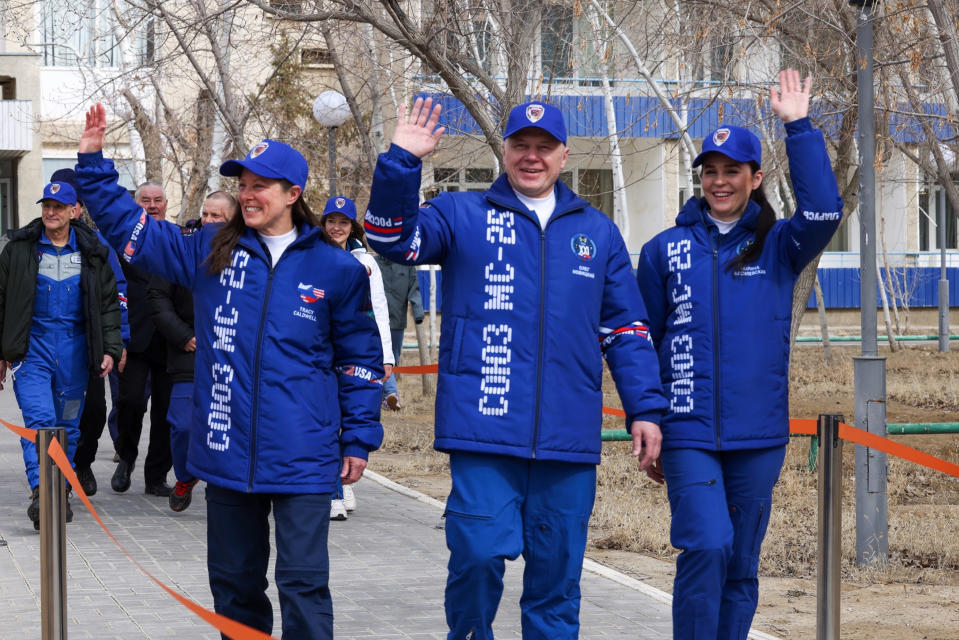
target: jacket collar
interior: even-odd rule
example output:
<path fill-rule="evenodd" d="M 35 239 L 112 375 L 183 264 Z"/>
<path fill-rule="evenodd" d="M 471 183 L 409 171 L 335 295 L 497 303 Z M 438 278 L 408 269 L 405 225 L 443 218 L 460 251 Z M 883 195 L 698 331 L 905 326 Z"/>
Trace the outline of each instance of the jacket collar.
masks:
<path fill-rule="evenodd" d="M 81 221 L 75 219 L 70 221 L 71 236 L 70 241 L 72 246 L 86 255 L 97 254 L 105 259 L 109 253 L 107 247 L 100 242 L 95 233 Z M 42 218 L 36 218 L 22 228 L 8 232 L 9 241 L 19 241 L 38 242 L 43 233 Z"/>
<path fill-rule="evenodd" d="M 701 197 L 691 197 L 684 205 L 676 219 L 677 226 L 693 226 L 697 224 L 702 224 L 708 228 L 717 226 L 707 217 L 708 207 L 706 199 Z M 758 203 L 750 199 L 743 215 L 740 219 L 734 230 L 743 229 L 750 232 L 755 231 L 757 221 L 760 210 Z"/>
<path fill-rule="evenodd" d="M 257 231 L 247 226 L 242 236 L 239 239 L 237 244 L 258 255 L 270 263 L 272 262 L 267 255 L 264 247 L 261 242 Z M 301 223 L 297 228 L 298 232 L 296 239 L 291 243 L 290 247 L 297 246 L 308 241 L 312 242 L 314 238 L 320 238 L 321 234 L 319 227 L 311 226 L 305 223 Z"/>
<path fill-rule="evenodd" d="M 519 212 L 539 223 L 536 215 L 520 202 L 510 184 L 505 173 L 499 176 L 484 194 L 488 201 L 495 205 Z M 589 206 L 588 202 L 578 196 L 564 184 L 561 180 L 557 180 L 554 189 L 556 200 L 556 207 L 550 219 L 575 211 L 584 209 Z"/>

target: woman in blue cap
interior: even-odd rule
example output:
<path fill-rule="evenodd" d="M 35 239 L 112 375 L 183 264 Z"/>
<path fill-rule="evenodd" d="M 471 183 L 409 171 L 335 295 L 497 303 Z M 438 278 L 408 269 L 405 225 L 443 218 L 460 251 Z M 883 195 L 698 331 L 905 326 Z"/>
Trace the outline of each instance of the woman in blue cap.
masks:
<path fill-rule="evenodd" d="M 279 593 L 284 638 L 332 639 L 333 625 L 327 544 L 331 495 L 342 468 L 345 484 L 359 480 L 369 454 L 383 440 L 379 417 L 382 352 L 375 324 L 368 314 L 369 277 L 355 259 L 331 245 L 302 196 L 309 168 L 301 153 L 278 141 L 262 140 L 241 160 L 231 160 L 220 166 L 221 175 L 238 177 L 239 214 L 226 224 L 204 226 L 196 234 L 184 235 L 176 225 L 150 218 L 118 183 L 113 163 L 101 156 L 106 120 L 102 105 L 90 109 L 79 149 L 77 183 L 90 212 L 108 240 L 127 260 L 194 292 L 196 353 L 192 423 L 187 470 L 207 482 L 208 574 L 216 612 L 270 634 L 274 615 L 266 592 L 270 542 L 269 514 L 273 513 L 277 548 L 275 580 Z"/>
<path fill-rule="evenodd" d="M 365 268 L 370 278 L 372 311 L 377 325 L 383 349 L 384 382 L 391 376 L 395 360 L 389 323 L 389 312 L 381 273 L 378 265 L 367 247 L 363 227 L 357 220 L 356 204 L 350 199 L 342 196 L 331 196 L 326 203 L 321 221 L 321 225 L 336 245 L 350 252 Z M 347 520 L 349 512 L 355 511 L 356 499 L 353 488 L 338 481 L 336 492 L 332 501 L 330 515 L 330 520 Z"/>
<path fill-rule="evenodd" d="M 770 107 L 785 125 L 787 157 L 798 208 L 790 219 L 778 220 L 762 192 L 761 143 L 749 130 L 725 124 L 707 136 L 693 166 L 701 166 L 702 198 L 691 198 L 681 210 L 675 226 L 657 235 L 641 249 L 637 277 L 650 318 L 650 328 L 659 357 L 662 381 L 671 406 L 662 423 L 663 445 L 659 463 L 649 473 L 655 480 L 666 483 L 672 515 L 671 542 L 679 550 L 673 596 L 674 637 L 686 640 L 746 639 L 757 604 L 759 553 L 770 515 L 772 491 L 780 473 L 788 440 L 788 359 L 793 288 L 799 273 L 827 244 L 842 219 L 842 203 L 821 132 L 813 129 L 808 118 L 810 77 L 802 84 L 796 70 L 781 71 L 779 89 L 771 88 Z"/>

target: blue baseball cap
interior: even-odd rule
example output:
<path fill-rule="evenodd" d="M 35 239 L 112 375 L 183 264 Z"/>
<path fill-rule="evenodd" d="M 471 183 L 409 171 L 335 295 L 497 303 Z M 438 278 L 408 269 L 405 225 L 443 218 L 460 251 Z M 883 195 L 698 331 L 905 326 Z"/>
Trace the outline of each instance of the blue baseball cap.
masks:
<path fill-rule="evenodd" d="M 44 189 L 42 198 L 37 201 L 37 204 L 41 204 L 44 200 L 51 199 L 61 203 L 73 206 L 77 204 L 77 198 L 75 188 L 68 183 L 56 181 L 48 184 Z"/>
<path fill-rule="evenodd" d="M 357 218 L 357 212 L 355 204 L 351 199 L 340 196 L 333 196 L 327 200 L 323 213 L 323 217 L 334 212 L 338 212 L 344 215 L 351 220 L 355 221 Z"/>
<path fill-rule="evenodd" d="M 510 112 L 504 132 L 504 139 L 509 137 L 524 129 L 531 128 L 536 128 L 544 131 L 561 142 L 565 145 L 567 141 L 567 136 L 565 124 L 561 111 L 554 106 L 538 101 L 533 101 L 514 107 Z"/>
<path fill-rule="evenodd" d="M 244 168 L 259 176 L 276 179 L 284 179 L 304 190 L 307 181 L 308 173 L 308 165 L 302 154 L 287 144 L 269 139 L 264 139 L 252 147 L 244 160 L 229 160 L 223 163 L 219 170 L 221 175 L 231 177 L 239 176 Z"/>
<path fill-rule="evenodd" d="M 754 162 L 757 166 L 761 166 L 762 149 L 760 141 L 757 136 L 747 129 L 737 126 L 724 124 L 712 132 L 704 139 L 701 152 L 692 163 L 694 168 L 702 164 L 705 156 L 711 152 L 718 152 L 738 162 Z"/>

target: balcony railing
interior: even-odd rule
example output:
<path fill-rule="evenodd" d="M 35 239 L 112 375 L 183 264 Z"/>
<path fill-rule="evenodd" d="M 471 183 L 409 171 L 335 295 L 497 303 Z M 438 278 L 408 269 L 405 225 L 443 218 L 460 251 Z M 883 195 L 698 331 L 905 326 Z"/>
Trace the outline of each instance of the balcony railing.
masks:
<path fill-rule="evenodd" d="M 21 156 L 33 149 L 34 126 L 33 105 L 32 101 L 26 100 L 0 100 L 0 158 L 8 158 Z"/>

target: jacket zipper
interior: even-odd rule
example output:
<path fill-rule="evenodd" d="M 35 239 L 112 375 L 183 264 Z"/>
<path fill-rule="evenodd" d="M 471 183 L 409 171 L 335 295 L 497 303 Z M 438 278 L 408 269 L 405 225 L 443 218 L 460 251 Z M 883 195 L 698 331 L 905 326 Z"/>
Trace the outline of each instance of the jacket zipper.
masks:
<path fill-rule="evenodd" d="M 252 493 L 256 456 L 256 434 L 258 418 L 258 398 L 260 370 L 260 363 L 262 340 L 266 316 L 272 291 L 272 282 L 275 269 L 275 265 L 271 265 L 268 274 L 267 288 L 259 324 L 254 359 L 253 394 L 253 399 L 251 407 L 250 465 L 249 469 L 248 492 Z"/>
<path fill-rule="evenodd" d="M 719 240 L 718 231 L 710 230 L 709 233 L 712 247 L 713 261 L 713 293 L 712 297 L 713 307 L 713 320 L 714 386 L 713 390 L 714 404 L 714 414 L 715 434 L 717 450 L 721 450 L 721 424 L 720 411 L 721 407 L 720 384 L 720 342 L 719 319 L 719 271 L 718 248 Z"/>
<path fill-rule="evenodd" d="M 540 284 L 538 334 L 538 345 L 536 387 L 536 399 L 534 413 L 534 422 L 531 446 L 531 458 L 536 460 L 536 444 L 538 436 L 538 430 L 540 423 L 540 415 L 542 392 L 542 363 L 544 348 L 543 342 L 544 338 L 543 327 L 545 311 L 545 300 L 546 292 L 545 288 L 546 276 L 546 233 L 545 228 L 541 226 L 540 261 Z"/>

